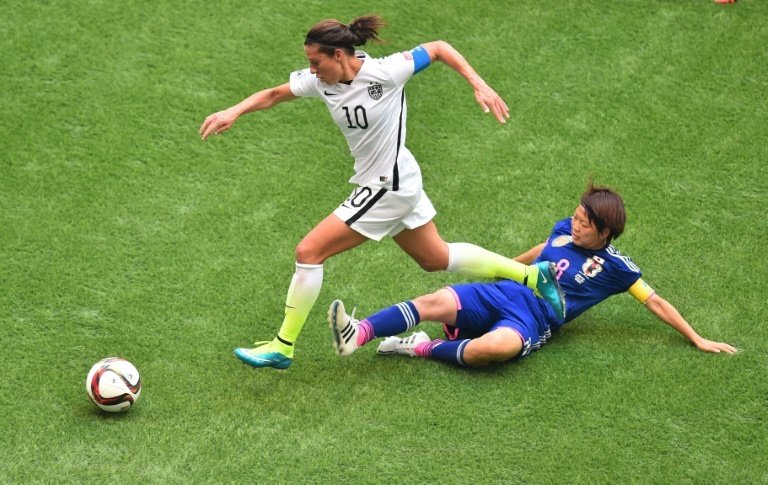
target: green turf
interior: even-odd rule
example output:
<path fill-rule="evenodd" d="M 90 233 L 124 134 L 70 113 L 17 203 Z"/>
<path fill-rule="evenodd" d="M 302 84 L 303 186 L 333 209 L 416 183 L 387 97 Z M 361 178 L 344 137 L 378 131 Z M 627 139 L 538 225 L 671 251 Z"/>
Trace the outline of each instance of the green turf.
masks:
<path fill-rule="evenodd" d="M 705 0 L 687 1 L 470 2 L 316 1 L 283 2 L 112 2 L 3 1 L 0 19 L 0 137 L 0 429 L 0 482 L 318 482 L 508 483 L 547 482 L 755 483 L 768 481 L 768 331 L 765 324 L 767 262 L 761 244 L 766 238 L 768 134 L 768 7 L 760 0 L 721 6 Z M 644 270 L 645 279 L 680 310 L 703 336 L 732 343 L 742 351 L 733 356 L 700 353 L 624 294 L 570 323 L 545 349 L 519 363 L 472 371 L 414 359 L 376 357 L 373 345 L 344 360 L 334 355 L 323 316 L 334 297 L 359 305 L 360 315 L 462 279 L 454 275 L 424 273 L 390 241 L 362 247 L 325 263 L 325 284 L 288 372 L 252 371 L 233 359 L 232 348 L 272 336 L 279 324 L 297 241 L 348 194 L 352 163 L 345 144 L 320 101 L 299 101 L 243 118 L 227 134 L 202 143 L 196 131 L 207 114 L 229 106 L 256 90 L 285 82 L 290 71 L 306 66 L 300 43 L 309 25 L 325 17 L 350 18 L 374 10 L 388 19 L 387 44 L 367 49 L 378 56 L 440 38 L 451 42 L 508 102 L 512 119 L 502 127 L 480 112 L 465 81 L 442 65 L 431 67 L 409 83 L 409 146 L 420 161 L 442 235 L 449 241 L 470 241 L 513 256 L 544 240 L 553 221 L 570 214 L 589 177 L 620 189 L 629 211 L 628 228 L 616 244 Z M 82 383 L 91 364 L 112 354 L 134 361 L 144 378 L 143 394 L 135 409 L 120 417 L 101 414 L 88 400 Z"/>

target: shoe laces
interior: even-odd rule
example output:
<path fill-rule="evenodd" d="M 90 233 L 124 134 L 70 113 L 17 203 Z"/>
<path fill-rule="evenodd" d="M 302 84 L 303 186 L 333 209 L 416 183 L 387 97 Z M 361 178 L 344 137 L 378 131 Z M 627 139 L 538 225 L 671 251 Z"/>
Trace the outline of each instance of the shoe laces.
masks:
<path fill-rule="evenodd" d="M 400 345 L 404 348 L 409 350 L 413 350 L 415 347 L 416 342 L 417 338 L 417 334 L 415 333 L 413 334 L 400 340 Z"/>

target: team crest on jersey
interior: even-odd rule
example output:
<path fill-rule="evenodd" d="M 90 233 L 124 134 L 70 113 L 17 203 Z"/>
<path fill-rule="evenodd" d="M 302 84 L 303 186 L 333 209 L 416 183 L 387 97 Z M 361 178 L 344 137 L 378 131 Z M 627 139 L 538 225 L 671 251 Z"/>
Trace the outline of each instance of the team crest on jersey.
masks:
<path fill-rule="evenodd" d="M 595 277 L 598 273 L 602 271 L 603 267 L 602 265 L 605 261 L 604 259 L 597 256 L 587 258 L 587 259 L 582 266 L 582 270 L 583 274 L 590 278 Z"/>
<path fill-rule="evenodd" d="M 378 100 L 382 97 L 383 93 L 383 88 L 381 84 L 377 83 L 371 83 L 367 88 L 369 96 L 374 100 Z"/>
<path fill-rule="evenodd" d="M 551 245 L 553 247 L 560 247 L 564 246 L 572 241 L 572 236 L 566 235 L 562 235 L 554 239 Z"/>

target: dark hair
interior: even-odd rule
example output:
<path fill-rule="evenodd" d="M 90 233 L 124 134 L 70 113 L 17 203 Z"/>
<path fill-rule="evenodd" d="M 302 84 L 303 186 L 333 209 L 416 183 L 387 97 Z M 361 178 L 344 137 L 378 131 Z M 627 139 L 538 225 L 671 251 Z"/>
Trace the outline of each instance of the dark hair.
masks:
<path fill-rule="evenodd" d="M 602 186 L 596 186 L 590 182 L 585 193 L 581 197 L 580 204 L 585 210 L 589 222 L 597 228 L 598 234 L 602 233 L 604 229 L 609 229 L 609 234 L 606 241 L 609 244 L 614 238 L 618 238 L 623 232 L 626 220 L 626 214 L 624 204 L 621 197 L 617 192 L 610 188 Z"/>
<path fill-rule="evenodd" d="M 367 15 L 356 18 L 348 25 L 333 19 L 326 19 L 312 26 L 306 36 L 304 45 L 317 45 L 320 52 L 332 56 L 336 49 L 342 49 L 351 55 L 355 52 L 354 46 L 364 45 L 369 40 L 381 42 L 377 32 L 386 25 L 381 17 L 377 15 Z"/>

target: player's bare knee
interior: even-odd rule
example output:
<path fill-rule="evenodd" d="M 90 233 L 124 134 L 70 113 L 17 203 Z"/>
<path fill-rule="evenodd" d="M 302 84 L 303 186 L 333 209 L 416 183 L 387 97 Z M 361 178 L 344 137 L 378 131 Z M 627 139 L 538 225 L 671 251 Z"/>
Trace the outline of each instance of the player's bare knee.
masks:
<path fill-rule="evenodd" d="M 438 272 L 443 271 L 447 268 L 448 264 L 447 259 L 431 257 L 432 258 L 426 258 L 418 259 L 417 262 L 422 269 L 428 272 Z"/>
<path fill-rule="evenodd" d="M 434 293 L 423 295 L 413 300 L 413 301 L 419 312 L 424 314 L 431 313 L 435 310 L 440 308 L 442 304 L 442 300 L 437 292 Z"/>
<path fill-rule="evenodd" d="M 420 296 L 412 300 L 419 314 L 422 321 L 426 320 L 447 323 L 451 325 L 455 324 L 456 312 L 456 302 L 452 292 L 444 288 L 433 293 Z"/>
<path fill-rule="evenodd" d="M 499 362 L 507 360 L 512 357 L 511 352 L 509 346 L 503 343 L 494 343 L 490 344 L 486 344 L 482 349 L 482 354 L 485 359 L 492 362 Z"/>
<path fill-rule="evenodd" d="M 463 357 L 464 361 L 468 366 L 475 367 L 481 367 L 497 361 L 494 358 L 494 352 L 485 344 L 476 339 L 471 342 L 466 348 Z"/>
<path fill-rule="evenodd" d="M 473 352 L 477 357 L 479 361 L 489 362 L 502 362 L 513 358 L 518 355 L 521 349 L 521 343 L 518 335 L 510 331 L 505 331 L 505 329 L 501 329 L 485 335 L 481 338 L 474 341 Z"/>
<path fill-rule="evenodd" d="M 295 248 L 295 257 L 297 262 L 301 264 L 323 264 L 324 259 L 315 246 L 302 240 Z"/>

